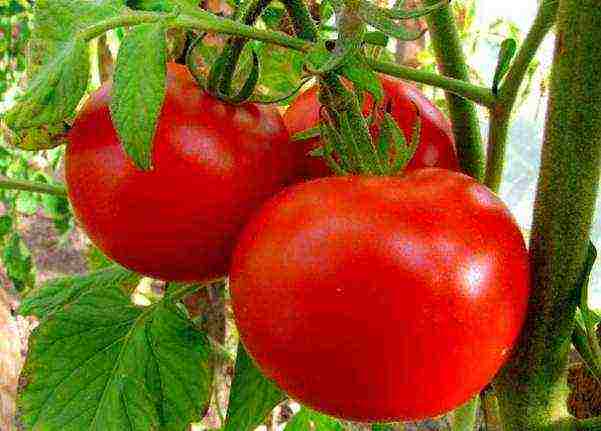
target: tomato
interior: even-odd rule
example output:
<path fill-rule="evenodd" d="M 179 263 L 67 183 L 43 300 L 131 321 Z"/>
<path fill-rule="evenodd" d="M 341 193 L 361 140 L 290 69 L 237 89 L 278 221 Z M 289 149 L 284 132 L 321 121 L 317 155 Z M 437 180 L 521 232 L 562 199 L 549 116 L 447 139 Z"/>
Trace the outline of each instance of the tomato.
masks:
<path fill-rule="evenodd" d="M 137 169 L 122 149 L 110 119 L 109 108 L 111 84 L 106 84 L 91 96 L 70 130 L 66 156 L 66 177 L 69 195 L 76 217 L 92 240 L 108 256 L 127 268 L 154 277 L 167 280 L 205 280 L 224 275 L 227 270 L 236 237 L 251 213 L 265 200 L 295 178 L 295 153 L 281 116 L 275 108 L 250 104 L 234 106 L 222 102 L 200 90 L 184 65 L 168 64 L 166 95 L 153 144 L 153 168 L 150 172 Z"/>
<path fill-rule="evenodd" d="M 305 182 L 290 188 L 268 201 L 244 229 L 233 255 L 230 282 L 234 314 L 242 341 L 262 371 L 298 401 L 327 414 L 356 421 L 389 421 L 414 420 L 437 415 L 461 405 L 486 386 L 506 360 L 524 322 L 529 290 L 529 261 L 523 238 L 508 208 L 490 191 L 466 175 L 442 169 L 421 169 L 402 177 L 331 177 Z"/>
<path fill-rule="evenodd" d="M 385 96 L 382 106 L 390 105 L 391 114 L 409 142 L 411 138 L 416 118 L 416 107 L 419 111 L 422 127 L 419 146 L 415 155 L 406 168 L 409 171 L 425 167 L 437 167 L 459 171 L 459 165 L 452 133 L 451 125 L 444 115 L 415 87 L 402 81 L 382 75 L 380 79 L 384 90 Z M 290 106 L 284 114 L 284 120 L 291 135 L 314 127 L 319 123 L 320 115 L 320 104 L 318 98 L 318 86 L 314 86 L 300 95 Z M 321 158 L 311 156 L 307 153 L 321 145 L 320 138 L 313 138 L 295 143 L 301 146 L 304 155 L 300 165 L 300 175 L 304 178 L 316 178 L 331 175 L 331 170 Z M 364 110 L 365 115 L 373 108 L 372 97 L 365 97 Z M 379 133 L 379 126 L 377 120 L 375 125 L 371 127 L 372 136 L 377 137 Z"/>

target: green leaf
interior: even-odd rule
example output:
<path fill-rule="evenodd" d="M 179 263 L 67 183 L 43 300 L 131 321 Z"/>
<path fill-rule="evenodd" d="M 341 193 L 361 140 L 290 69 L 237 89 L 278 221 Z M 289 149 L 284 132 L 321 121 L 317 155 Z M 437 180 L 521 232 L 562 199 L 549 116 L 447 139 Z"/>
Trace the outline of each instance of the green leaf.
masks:
<path fill-rule="evenodd" d="M 89 78 L 89 60 L 88 43 L 79 39 L 70 43 L 50 62 L 40 69 L 30 85 L 26 93 L 20 98 L 18 103 L 6 114 L 5 120 L 10 129 L 19 134 L 22 130 L 47 125 L 59 125 L 65 120 L 71 117 L 85 91 Z"/>
<path fill-rule="evenodd" d="M 86 260 L 88 269 L 93 271 L 102 269 L 114 265 L 114 262 L 109 259 L 103 252 L 94 245 L 90 245 L 86 251 Z"/>
<path fill-rule="evenodd" d="M 517 48 L 517 42 L 513 39 L 505 39 L 502 43 L 500 49 L 499 55 L 493 80 L 492 91 L 495 96 L 498 92 L 498 88 L 501 81 L 504 77 L 508 71 L 512 60 L 516 52 Z"/>
<path fill-rule="evenodd" d="M 17 211 L 23 214 L 28 215 L 32 215 L 36 213 L 39 205 L 39 195 L 35 193 L 27 192 L 23 191 L 18 194 L 16 201 L 16 207 Z"/>
<path fill-rule="evenodd" d="M 34 26 L 34 38 L 51 42 L 48 55 L 53 56 L 56 50 L 60 50 L 63 43 L 71 40 L 79 30 L 106 19 L 118 16 L 126 10 L 124 0 L 37 0 L 35 5 Z"/>
<path fill-rule="evenodd" d="M 88 291 L 98 286 L 108 289 L 120 288 L 127 292 L 133 291 L 141 276 L 116 265 L 112 265 L 111 267 L 95 272 L 80 276 L 73 276 L 53 279 L 46 282 L 43 286 L 24 298 L 19 309 L 19 314 L 27 316 L 36 316 L 39 320 L 44 320 L 70 303 L 74 302 Z"/>
<path fill-rule="evenodd" d="M 2 257 L 2 261 L 8 277 L 11 281 L 17 291 L 23 291 L 33 286 L 35 278 L 31 253 L 17 232 L 13 232 L 8 241 L 3 251 Z"/>
<path fill-rule="evenodd" d="M 270 411 L 281 402 L 286 399 L 286 395 L 273 383 L 265 377 L 255 365 L 241 343 L 239 343 L 234 376 L 229 398 L 229 404 L 224 431 L 252 431 L 262 422 Z"/>
<path fill-rule="evenodd" d="M 382 32 L 378 31 L 368 32 L 364 35 L 364 41 L 369 44 L 384 47 L 388 46 L 389 39 L 387 35 Z"/>
<path fill-rule="evenodd" d="M 32 335 L 28 357 L 21 376 L 26 383 L 20 395 L 21 420 L 27 428 L 49 431 L 126 431 L 151 430 L 182 431 L 206 409 L 210 396 L 212 380 L 211 354 L 207 337 L 196 329 L 169 297 L 145 308 L 134 306 L 130 300 L 130 284 L 136 276 L 117 266 L 91 275 L 60 280 L 46 285 L 23 305 L 24 311 L 38 311 L 45 317 Z"/>
<path fill-rule="evenodd" d="M 344 428 L 340 421 L 336 419 L 316 412 L 303 406 L 300 410 L 285 427 L 284 431 L 305 431 L 309 430 L 318 431 L 344 431 Z"/>
<path fill-rule="evenodd" d="M 12 218 L 8 215 L 2 215 L 4 216 L 0 216 L 0 245 L 2 240 L 10 231 L 11 231 L 13 226 L 13 222 Z"/>
<path fill-rule="evenodd" d="M 161 23 L 137 25 L 124 39 L 120 48 L 115 71 L 112 97 L 110 107 L 113 122 L 125 151 L 140 169 L 147 170 L 152 168 L 152 143 L 165 95 L 166 59 L 167 52 L 166 48 L 165 29 Z"/>

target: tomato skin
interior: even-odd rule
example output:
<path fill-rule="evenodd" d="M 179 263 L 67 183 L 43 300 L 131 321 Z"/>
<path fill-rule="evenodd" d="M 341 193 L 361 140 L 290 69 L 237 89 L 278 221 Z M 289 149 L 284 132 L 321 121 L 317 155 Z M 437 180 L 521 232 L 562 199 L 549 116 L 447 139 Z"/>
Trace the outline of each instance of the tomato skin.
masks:
<path fill-rule="evenodd" d="M 328 177 L 296 185 L 275 196 L 255 214 L 241 235 L 232 260 L 230 283 L 234 314 L 242 341 L 261 369 L 294 398 L 311 407 L 334 416 L 357 421 L 389 421 L 412 420 L 435 416 L 461 405 L 488 384 L 506 360 L 524 322 L 529 290 L 529 261 L 523 238 L 509 210 L 492 192 L 463 174 L 433 168 L 418 170 L 403 177 Z"/>
<path fill-rule="evenodd" d="M 234 106 L 226 104 L 201 91 L 184 65 L 168 64 L 166 95 L 153 144 L 153 170 L 144 172 L 137 169 L 122 149 L 110 118 L 109 107 L 111 84 L 106 84 L 91 96 L 70 130 L 66 156 L 66 177 L 70 200 L 77 218 L 94 243 L 111 258 L 128 268 L 153 277 L 167 280 L 200 281 L 224 275 L 228 268 L 235 239 L 252 212 L 295 177 L 295 151 L 280 115 L 274 108 L 249 104 Z"/>
<path fill-rule="evenodd" d="M 410 142 L 416 118 L 416 106 L 419 111 L 422 127 L 419 146 L 413 158 L 407 166 L 406 171 L 427 167 L 437 167 L 459 171 L 459 164 L 454 143 L 451 125 L 447 118 L 415 87 L 400 80 L 380 74 L 380 79 L 385 95 L 382 107 L 390 103 L 392 108 L 391 114 L 403 132 L 406 139 Z M 284 114 L 284 121 L 291 135 L 314 127 L 319 123 L 320 115 L 320 104 L 318 98 L 318 86 L 314 86 L 298 96 Z M 321 145 L 319 137 L 295 142 L 300 147 L 303 154 L 300 165 L 300 176 L 305 179 L 311 179 L 332 175 L 332 172 L 323 159 L 308 155 L 308 152 Z M 366 116 L 373 107 L 373 100 L 369 95 L 365 99 L 363 110 Z M 376 139 L 379 134 L 379 126 L 377 122 L 371 129 L 371 133 Z"/>

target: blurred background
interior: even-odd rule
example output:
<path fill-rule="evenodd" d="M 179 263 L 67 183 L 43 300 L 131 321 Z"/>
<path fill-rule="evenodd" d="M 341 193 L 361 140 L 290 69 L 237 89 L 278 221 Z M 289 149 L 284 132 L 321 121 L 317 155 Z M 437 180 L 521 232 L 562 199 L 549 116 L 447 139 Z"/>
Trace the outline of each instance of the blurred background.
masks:
<path fill-rule="evenodd" d="M 0 431 L 10 430 L 19 370 L 27 352 L 26 339 L 35 322 L 16 314 L 20 296 L 49 278 L 84 272 L 104 266 L 107 260 L 87 239 L 76 226 L 65 198 L 31 193 L 0 190 L 0 336 Z M 504 180 L 500 192 L 502 198 L 510 207 L 526 235 L 531 222 L 548 92 L 548 78 L 553 49 L 553 35 L 549 35 L 542 46 L 528 73 L 511 126 Z M 473 81 L 486 86 L 491 85 L 500 44 L 507 36 L 521 41 L 533 20 L 537 7 L 537 1 L 511 0 L 453 0 L 453 7 L 457 15 L 466 54 L 471 67 Z M 35 61 L 36 45 L 30 42 L 33 0 L 0 0 L 0 114 L 10 107 L 27 82 L 26 66 L 29 60 Z M 0 176 L 59 184 L 62 177 L 62 147 L 33 154 L 18 150 L 8 144 L 0 133 Z M 230 319 L 226 293 L 216 287 L 202 297 L 195 298 L 187 304 L 226 346 L 235 346 L 236 334 Z M 111 75 L 122 31 L 113 31 L 93 42 L 91 91 Z M 400 45 L 390 41 L 386 55 L 400 63 L 431 71 L 436 68 L 427 36 L 419 41 Z M 217 393 L 215 404 L 204 422 L 195 426 L 196 430 L 213 429 L 219 426 L 220 411 L 227 399 L 228 369 L 226 364 L 222 371 L 223 389 Z M 287 419 L 297 407 L 293 402 L 281 406 L 261 429 L 270 431 L 282 429 Z M 597 264 L 592 274 L 590 302 L 593 308 L 601 308 L 601 266 Z M 407 430 L 448 429 L 446 417 L 405 426 Z M 203 7 L 228 14 L 232 6 L 223 0 L 207 0 Z M 176 58 L 185 43 L 185 35 L 175 33 L 170 35 L 170 46 Z M 443 91 L 422 87 L 423 91 L 445 109 Z M 601 233 L 600 202 L 591 239 L 597 244 Z M 160 290 L 160 285 L 147 279 L 141 291 Z M 480 110 L 483 137 L 487 135 L 487 112 Z M 284 75 L 271 72 L 269 79 L 276 81 Z M 586 404 L 582 416 L 597 407 Z M 422 27 L 424 22 L 408 22 L 407 26 Z M 419 0 L 407 0 L 407 7 L 420 4 Z M 349 429 L 369 429 L 356 425 L 349 425 Z M 283 79 L 281 86 L 288 88 L 290 83 Z"/>

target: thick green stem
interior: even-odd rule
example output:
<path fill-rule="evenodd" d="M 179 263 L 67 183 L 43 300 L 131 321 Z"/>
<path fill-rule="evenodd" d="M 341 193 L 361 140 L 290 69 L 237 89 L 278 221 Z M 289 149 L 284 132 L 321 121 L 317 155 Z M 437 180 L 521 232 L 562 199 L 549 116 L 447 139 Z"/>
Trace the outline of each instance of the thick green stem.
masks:
<path fill-rule="evenodd" d="M 375 70 L 392 76 L 441 88 L 448 92 L 473 101 L 484 106 L 491 107 L 495 104 L 496 98 L 490 89 L 472 84 L 463 80 L 446 77 L 438 74 L 423 71 L 413 68 L 398 65 L 393 63 L 380 61 L 373 59 L 368 59 L 369 65 Z"/>
<path fill-rule="evenodd" d="M 557 11 L 558 0 L 544 0 L 541 4 L 533 25 L 526 37 L 499 91 L 497 103 L 491 109 L 491 114 L 487 150 L 487 156 L 486 185 L 494 191 L 498 191 L 502 177 L 506 144 L 508 133 L 510 118 L 519 90 L 531 62 L 544 38 L 554 24 Z"/>
<path fill-rule="evenodd" d="M 479 405 L 479 396 L 476 396 L 470 400 L 466 403 L 458 408 L 453 412 L 453 419 L 451 429 L 451 431 L 473 431 L 475 427 Z"/>
<path fill-rule="evenodd" d="M 135 25 L 166 20 L 169 27 L 178 28 L 190 28 L 202 31 L 234 35 L 266 42 L 300 51 L 307 51 L 311 48 L 312 44 L 298 38 L 292 37 L 280 32 L 259 29 L 224 18 L 219 17 L 209 12 L 200 9 L 192 11 L 187 11 L 176 16 L 152 12 L 144 12 L 134 11 L 112 18 L 103 21 L 91 26 L 80 32 L 79 36 L 88 41 L 99 36 L 109 30 L 118 27 Z"/>
<path fill-rule="evenodd" d="M 532 268 L 532 288 L 527 318 L 517 346 L 510 361 L 502 371 L 496 381 L 497 393 L 506 431 L 534 431 L 552 429 L 601 429 L 588 427 L 589 422 L 577 422 L 568 416 L 566 401 L 568 390 L 566 380 L 566 366 L 576 307 L 579 298 L 578 283 L 585 261 L 598 188 L 601 159 L 601 11 L 601 0 L 560 0 L 557 20 L 558 26 L 550 90 L 550 95 L 530 245 Z"/>
<path fill-rule="evenodd" d="M 63 186 L 58 186 L 37 182 L 22 180 L 15 180 L 0 176 L 0 189 L 18 190 L 48 194 L 58 196 L 66 196 L 67 194 L 66 190 Z"/>
<path fill-rule="evenodd" d="M 446 93 L 458 153 L 462 170 L 467 174 L 479 180 L 484 178 L 484 154 L 477 112 L 473 103 L 450 92 Z M 430 35 L 440 70 L 443 75 L 465 81 L 469 81 L 469 72 L 466 64 L 458 31 L 450 6 L 446 5 L 431 14 L 427 18 Z M 440 0 L 426 0 L 425 5 L 435 5 Z"/>

